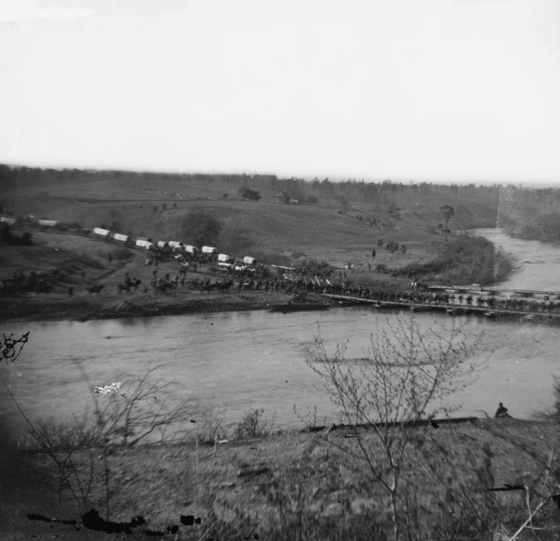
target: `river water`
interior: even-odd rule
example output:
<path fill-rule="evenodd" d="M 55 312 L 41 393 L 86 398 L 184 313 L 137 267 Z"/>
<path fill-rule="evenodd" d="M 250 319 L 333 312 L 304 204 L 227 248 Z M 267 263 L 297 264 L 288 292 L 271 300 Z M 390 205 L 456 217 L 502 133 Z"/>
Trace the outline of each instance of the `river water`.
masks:
<path fill-rule="evenodd" d="M 534 241 L 527 241 L 508 237 L 501 229 L 478 229 L 476 232 L 492 241 L 496 245 L 514 256 L 520 268 L 508 279 L 493 289 L 504 289 L 550 291 L 560 292 L 560 246 Z"/>
<path fill-rule="evenodd" d="M 227 422 L 237 421 L 248 409 L 264 407 L 266 419 L 274 418 L 276 426 L 299 426 L 301 422 L 293 411 L 295 405 L 303 418 L 317 406 L 319 424 L 336 420 L 336 410 L 322 389 L 320 380 L 305 362 L 316 335 L 321 335 L 329 352 L 345 339 L 349 341 L 347 358 L 362 358 L 368 347 L 370 335 L 375 328 L 387 329 L 396 323 L 398 312 L 378 312 L 368 306 L 299 313 L 237 312 L 121 320 L 4 324 L 0 330 L 5 334 L 30 331 L 30 341 L 16 362 L 2 367 L 3 374 L 28 417 L 67 419 L 82 414 L 92 399 L 88 388 L 122 379 L 123 373 L 139 377 L 158 365 L 155 374 L 161 381 L 175 381 L 174 393 L 176 397 L 198 404 L 225 408 Z M 436 324 L 450 328 L 455 318 L 464 321 L 466 335 L 479 342 L 474 360 L 485 361 L 486 368 L 479 372 L 478 381 L 453 397 L 452 403 L 460 406 L 457 415 L 481 415 L 481 409 L 492 415 L 501 400 L 517 418 L 527 418 L 553 405 L 553 375 L 560 375 L 558 363 L 558 329 L 543 322 L 526 321 L 520 322 L 491 321 L 475 316 L 452 318 L 444 314 L 421 314 L 414 316 L 423 328 Z M 549 269 L 560 262 L 560 249 L 539 243 L 506 240 L 506 248 L 519 258 L 522 269 L 501 287 L 531 289 L 536 287 L 554 290 L 555 276 Z M 19 432 L 25 428 L 21 418 L 3 388 L 0 392 L 0 419 Z M 502 242 L 496 231 L 481 231 L 493 239 Z M 525 263 L 523 258 L 531 258 L 531 263 Z"/>

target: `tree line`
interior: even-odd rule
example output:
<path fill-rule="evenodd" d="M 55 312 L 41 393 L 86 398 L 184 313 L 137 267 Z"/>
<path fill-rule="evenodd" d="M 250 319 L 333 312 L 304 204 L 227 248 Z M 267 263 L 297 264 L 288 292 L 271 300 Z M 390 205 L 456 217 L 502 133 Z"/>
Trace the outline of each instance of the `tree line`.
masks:
<path fill-rule="evenodd" d="M 537 189 L 508 185 L 502 189 L 498 213 L 498 225 L 506 231 L 509 235 L 528 240 L 538 240 L 558 244 L 560 243 L 560 190 L 556 188 L 547 188 Z"/>
<path fill-rule="evenodd" d="M 317 199 L 340 201 L 341 203 L 354 201 L 367 202 L 383 202 L 383 195 L 386 199 L 415 196 L 413 198 L 447 197 L 492 202 L 498 203 L 500 189 L 498 185 L 480 185 L 470 184 L 418 182 L 395 182 L 389 179 L 379 182 L 353 179 L 335 180 L 327 178 L 309 180 L 301 177 L 279 178 L 273 174 L 178 173 L 174 173 L 66 168 L 56 169 L 0 164 L 0 190 L 7 191 L 22 187 L 47 186 L 52 183 L 69 182 L 85 182 L 95 179 L 136 180 L 143 179 L 151 181 L 201 182 L 239 186 L 239 194 L 248 199 L 258 201 L 254 192 L 267 192 L 276 195 L 283 192 L 288 198 L 306 202 L 310 197 L 312 202 Z"/>

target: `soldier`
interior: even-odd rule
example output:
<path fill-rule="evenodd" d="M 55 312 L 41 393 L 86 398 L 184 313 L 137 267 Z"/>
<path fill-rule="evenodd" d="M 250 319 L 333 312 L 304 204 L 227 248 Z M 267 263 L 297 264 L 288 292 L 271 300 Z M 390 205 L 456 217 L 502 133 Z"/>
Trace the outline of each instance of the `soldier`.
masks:
<path fill-rule="evenodd" d="M 500 402 L 497 410 L 495 414 L 495 418 L 511 418 L 511 414 L 509 416 L 508 409 L 504 407 L 502 402 Z"/>

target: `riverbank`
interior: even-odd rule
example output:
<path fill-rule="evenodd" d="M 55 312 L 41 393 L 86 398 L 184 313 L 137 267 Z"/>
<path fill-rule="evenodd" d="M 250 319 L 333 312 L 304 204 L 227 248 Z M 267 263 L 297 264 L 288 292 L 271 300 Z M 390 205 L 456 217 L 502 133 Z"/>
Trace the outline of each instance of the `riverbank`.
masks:
<path fill-rule="evenodd" d="M 106 295 L 65 297 L 61 295 L 52 295 L 30 294 L 17 298 L 8 297 L 0 298 L 0 321 L 46 321 L 67 320 L 84 321 L 96 319 L 105 319 L 164 316 L 185 314 L 235 311 L 264 310 L 268 304 L 287 302 L 292 296 L 281 292 L 266 294 L 262 292 L 226 293 L 203 293 L 192 291 L 167 296 L 148 293 L 133 293 L 125 295 Z M 312 300 L 316 296 L 310 295 L 308 299 Z"/>
<path fill-rule="evenodd" d="M 78 320 L 127 318 L 265 309 L 268 303 L 284 303 L 292 296 L 276 287 L 251 289 L 243 288 L 240 292 L 236 283 L 228 292 L 203 291 L 191 286 L 194 281 L 207 280 L 211 283 L 227 278 L 212 265 L 192 266 L 186 273 L 184 286 L 174 287 L 158 294 L 150 284 L 156 271 L 159 277 L 167 275 L 174 277 L 180 269 L 175 261 L 162 262 L 157 266 L 147 264 L 145 253 L 118 247 L 110 243 L 69 234 L 36 232 L 31 246 L 4 246 L 0 262 L 6 265 L 0 272 L 4 293 L 0 298 L 0 321 Z M 334 283 L 346 281 L 358 287 L 365 286 L 392 292 L 409 290 L 411 277 L 398 268 L 409 268 L 414 261 L 421 261 L 430 255 L 427 251 L 418 247 L 404 254 L 381 253 L 373 260 L 359 262 L 351 269 L 335 269 Z M 18 274 L 22 277 L 21 284 L 29 284 L 32 274 L 36 282 L 44 278 L 49 287 L 23 288 L 9 285 Z M 128 276 L 138 281 L 139 287 L 119 294 Z M 452 283 L 444 274 L 433 274 L 431 267 L 426 277 L 442 283 Z M 449 265 L 460 275 L 465 264 L 462 260 Z M 468 265 L 472 267 L 474 261 L 487 259 L 478 252 L 470 257 Z M 412 273 L 418 281 L 425 281 L 424 274 L 417 269 Z M 309 300 L 322 302 L 322 297 L 309 295 Z M 476 273 L 471 282 L 482 283 Z M 91 288 L 100 288 L 99 293 L 90 293 Z M 374 261 L 381 270 L 377 271 L 370 261 Z M 478 240 L 468 237 L 469 243 Z M 270 280 L 278 278 L 274 272 Z M 325 257 L 334 255 L 326 252 Z"/>
<path fill-rule="evenodd" d="M 3 539 L 20 539 L 26 535 L 46 539 L 58 536 L 74 539 L 105 539 L 105 532 L 84 528 L 83 513 L 93 508 L 111 523 L 100 520 L 89 527 L 107 527 L 139 517 L 128 538 L 154 537 L 181 539 L 204 538 L 225 539 L 385 539 L 392 529 L 390 498 L 379 482 L 370 479 L 365 458 L 360 455 L 359 442 L 376 455 L 383 452 L 374 432 L 346 430 L 315 433 L 287 432 L 217 444 L 187 440 L 181 443 L 114 448 L 101 460 L 102 449 L 74 450 L 72 463 L 88 466 L 79 470 L 84 479 L 91 473 L 87 502 L 81 502 L 64 489 L 57 495 L 55 474 L 51 479 L 51 488 L 28 500 L 23 489 L 1 502 L 7 518 L 0 528 Z M 481 419 L 464 425 L 415 428 L 402 474 L 406 481 L 399 491 L 399 513 L 405 538 L 509 539 L 528 517 L 527 506 L 535 510 L 542 502 L 542 510 L 533 517 L 532 526 L 552 537 L 557 530 L 560 512 L 552 498 L 557 477 L 556 457 L 548 458 L 559 435 L 556 424 L 512 420 Z M 41 453 L 26 454 L 26 467 L 17 470 L 24 478 L 18 480 L 19 486 L 33 486 L 24 477 L 47 471 L 50 459 Z M 51 499 L 59 497 L 62 503 L 54 510 Z M 62 458 L 66 451 L 57 451 Z"/>

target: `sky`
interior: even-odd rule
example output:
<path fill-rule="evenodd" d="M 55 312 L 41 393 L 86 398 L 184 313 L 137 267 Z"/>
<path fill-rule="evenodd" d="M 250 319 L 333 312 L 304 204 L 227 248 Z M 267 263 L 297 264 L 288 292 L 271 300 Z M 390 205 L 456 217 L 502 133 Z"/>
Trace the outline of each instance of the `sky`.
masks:
<path fill-rule="evenodd" d="M 37 166 L 193 172 L 272 173 L 281 176 L 409 181 L 560 183 L 560 0 L 4 0 L 0 0 L 0 163 Z"/>

